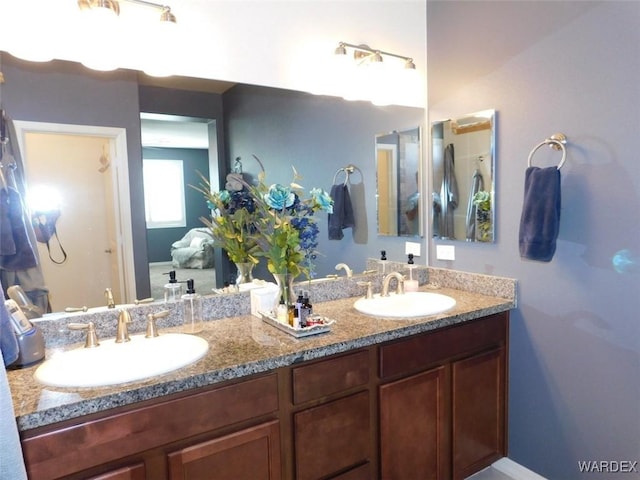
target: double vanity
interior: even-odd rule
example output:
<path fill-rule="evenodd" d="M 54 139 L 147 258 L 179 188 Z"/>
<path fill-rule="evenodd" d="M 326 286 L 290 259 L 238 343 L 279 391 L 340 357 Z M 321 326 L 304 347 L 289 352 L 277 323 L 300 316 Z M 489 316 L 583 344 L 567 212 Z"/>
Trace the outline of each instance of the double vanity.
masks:
<path fill-rule="evenodd" d="M 420 292 L 442 294 L 455 300 L 455 305 L 442 313 L 411 318 L 370 316 L 355 309 L 353 304 L 365 293 L 357 278 L 341 278 L 311 285 L 315 312 L 334 320 L 330 332 L 298 339 L 249 314 L 249 293 L 211 297 L 211 314 L 199 336 L 208 343 L 208 351 L 195 363 L 142 381 L 91 388 L 46 387 L 34 379 L 36 366 L 8 372 L 29 478 L 170 479 L 349 479 L 464 478 L 506 455 L 506 390 L 508 347 L 508 311 L 515 307 L 515 280 L 424 267 L 422 271 Z M 55 338 L 67 335 L 62 320 L 45 330 L 48 360 L 60 351 L 78 348 L 82 343 L 64 344 Z M 131 364 L 155 361 L 142 351 L 113 366 L 120 370 Z M 158 321 L 159 339 L 177 334 L 179 326 Z M 132 329 L 144 332 L 144 315 L 132 314 Z M 380 274 L 368 277 L 380 291 Z M 135 307 L 145 312 L 154 305 Z M 81 321 L 81 315 L 68 321 Z"/>

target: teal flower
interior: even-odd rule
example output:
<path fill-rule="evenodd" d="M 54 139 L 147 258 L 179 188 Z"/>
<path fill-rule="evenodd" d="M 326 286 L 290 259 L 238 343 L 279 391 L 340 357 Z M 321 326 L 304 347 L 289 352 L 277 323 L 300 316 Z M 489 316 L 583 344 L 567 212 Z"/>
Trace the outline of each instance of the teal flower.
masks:
<path fill-rule="evenodd" d="M 333 200 L 327 192 L 322 189 L 318 188 L 313 188 L 309 191 L 315 206 L 319 209 L 327 213 L 332 214 L 333 212 Z"/>
<path fill-rule="evenodd" d="M 270 208 L 272 208 L 277 211 L 282 211 L 292 206 L 295 201 L 295 195 L 290 189 L 279 184 L 272 184 L 269 188 L 268 192 L 263 196 L 264 200 Z"/>

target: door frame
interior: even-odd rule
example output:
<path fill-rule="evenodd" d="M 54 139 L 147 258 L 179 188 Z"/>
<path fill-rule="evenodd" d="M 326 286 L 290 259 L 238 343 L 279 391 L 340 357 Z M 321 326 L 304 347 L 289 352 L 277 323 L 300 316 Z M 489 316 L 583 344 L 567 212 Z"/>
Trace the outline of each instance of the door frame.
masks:
<path fill-rule="evenodd" d="M 121 289 L 120 296 L 124 303 L 131 303 L 136 297 L 136 289 L 133 248 L 124 248 L 133 245 L 133 236 L 131 222 L 131 206 L 129 182 L 129 171 L 126 132 L 125 128 L 29 121 L 13 120 L 20 152 L 25 152 L 26 133 L 44 133 L 70 135 L 101 137 L 109 139 L 109 150 L 112 168 L 115 168 L 116 173 L 113 178 L 116 183 L 112 185 L 113 191 L 116 232 L 116 255 Z"/>

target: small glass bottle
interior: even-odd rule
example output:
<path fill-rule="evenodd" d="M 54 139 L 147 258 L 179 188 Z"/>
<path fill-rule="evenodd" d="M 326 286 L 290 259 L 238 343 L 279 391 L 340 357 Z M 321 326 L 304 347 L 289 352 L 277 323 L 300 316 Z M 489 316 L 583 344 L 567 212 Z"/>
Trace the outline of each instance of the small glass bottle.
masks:
<path fill-rule="evenodd" d="M 194 279 L 189 279 L 187 282 L 187 287 L 186 294 L 182 295 L 183 306 L 184 310 L 184 333 L 188 333 L 192 334 L 201 332 L 203 328 L 201 296 L 195 292 Z"/>
<path fill-rule="evenodd" d="M 281 296 L 280 301 L 277 307 L 276 312 L 276 317 L 279 322 L 284 323 L 288 323 L 288 312 L 286 304 L 284 302 L 284 298 L 285 297 Z"/>
<path fill-rule="evenodd" d="M 169 282 L 164 285 L 164 302 L 176 302 L 180 300 L 182 296 L 182 285 L 177 281 L 176 276 L 176 272 L 173 270 L 165 274 L 169 275 Z"/>
<path fill-rule="evenodd" d="M 309 299 L 309 293 L 307 290 L 303 298 L 303 302 L 300 309 L 300 323 L 301 327 L 307 327 L 307 320 L 309 316 L 313 313 L 312 305 Z"/>

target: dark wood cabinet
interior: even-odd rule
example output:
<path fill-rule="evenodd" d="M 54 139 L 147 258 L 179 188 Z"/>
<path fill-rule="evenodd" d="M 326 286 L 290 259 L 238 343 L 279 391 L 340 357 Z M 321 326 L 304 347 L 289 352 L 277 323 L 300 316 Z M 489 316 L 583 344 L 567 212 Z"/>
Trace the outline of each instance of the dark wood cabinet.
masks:
<path fill-rule="evenodd" d="M 169 473 L 170 480 L 223 480 L 236 479 L 281 480 L 279 423 L 276 421 L 266 423 L 181 449 L 168 455 Z"/>
<path fill-rule="evenodd" d="M 473 321 L 461 326 L 403 340 L 381 347 L 380 365 L 381 377 L 400 378 L 380 385 L 380 411 L 381 478 L 385 480 L 412 478 L 429 479 L 463 479 L 506 455 L 506 371 L 508 324 L 508 314 L 500 314 Z"/>
<path fill-rule="evenodd" d="M 30 479 L 154 480 L 202 479 L 213 480 L 282 480 L 461 479 L 471 475 L 506 454 L 506 389 L 508 346 L 508 313 L 502 313 L 390 342 L 273 370 L 268 373 L 152 400 L 25 432 L 21 441 Z"/>
<path fill-rule="evenodd" d="M 427 479 L 447 478 L 448 467 L 447 452 L 442 447 L 448 437 L 446 429 L 447 421 L 445 405 L 446 391 L 446 375 L 447 371 L 445 367 L 437 367 L 429 371 L 387 384 L 380 386 L 380 437 L 381 459 L 381 478 L 388 480 L 396 479 L 401 480 L 412 478 Z"/>
<path fill-rule="evenodd" d="M 371 456 L 370 446 L 372 432 L 370 422 L 370 401 L 368 391 L 356 394 L 296 413 L 294 417 L 295 459 L 295 478 L 299 480 L 312 480 L 330 477 L 369 461 Z"/>
<path fill-rule="evenodd" d="M 452 369 L 453 469 L 453 479 L 463 479 L 506 454 L 505 435 L 505 377 L 506 357 L 504 348 L 497 348 L 453 363 Z"/>
<path fill-rule="evenodd" d="M 146 480 L 146 472 L 144 464 L 140 463 L 138 464 L 124 467 L 92 477 L 88 480 Z"/>

